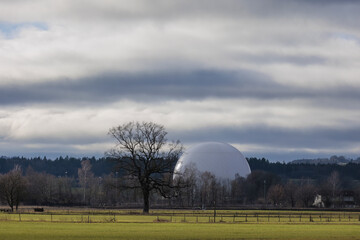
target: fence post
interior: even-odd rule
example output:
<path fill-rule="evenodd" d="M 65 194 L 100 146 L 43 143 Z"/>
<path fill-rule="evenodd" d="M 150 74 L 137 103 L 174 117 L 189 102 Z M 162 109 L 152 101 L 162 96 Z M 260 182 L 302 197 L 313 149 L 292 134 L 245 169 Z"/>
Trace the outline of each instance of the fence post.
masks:
<path fill-rule="evenodd" d="M 19 222 L 21 222 L 21 213 L 19 211 Z"/>
<path fill-rule="evenodd" d="M 247 222 L 247 213 L 245 216 L 245 222 Z"/>
<path fill-rule="evenodd" d="M 51 218 L 51 222 L 53 222 L 53 218 L 52 213 L 50 214 Z"/>

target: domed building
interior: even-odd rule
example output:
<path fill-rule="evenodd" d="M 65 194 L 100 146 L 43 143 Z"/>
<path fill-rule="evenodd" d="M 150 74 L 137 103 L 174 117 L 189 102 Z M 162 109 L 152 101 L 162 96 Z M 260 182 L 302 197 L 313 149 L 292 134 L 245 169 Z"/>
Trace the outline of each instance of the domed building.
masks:
<path fill-rule="evenodd" d="M 247 177 L 251 172 L 251 170 L 246 159 L 239 150 L 229 144 L 225 143 L 215 142 L 206 142 L 194 146 L 185 151 L 178 161 L 175 167 L 175 173 L 174 178 L 178 174 L 184 173 L 185 169 L 188 167 L 194 166 L 198 171 L 203 172 L 207 171 L 214 174 L 217 178 L 224 179 L 228 179 L 233 180 L 236 174 L 243 177 Z"/>

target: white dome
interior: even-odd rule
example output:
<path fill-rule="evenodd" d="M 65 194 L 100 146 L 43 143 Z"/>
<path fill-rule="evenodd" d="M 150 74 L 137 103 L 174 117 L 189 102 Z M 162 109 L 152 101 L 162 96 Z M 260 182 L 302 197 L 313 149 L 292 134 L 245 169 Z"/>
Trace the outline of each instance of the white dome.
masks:
<path fill-rule="evenodd" d="M 188 165 L 195 164 L 196 169 L 202 172 L 207 171 L 213 173 L 217 178 L 228 179 L 234 179 L 236 174 L 239 174 L 239 176 L 245 177 L 252 172 L 251 171 L 247 161 L 240 151 L 235 148 L 229 144 L 225 143 L 215 142 L 207 142 L 196 145 L 185 151 L 178 161 L 175 167 L 175 173 L 183 173 Z"/>

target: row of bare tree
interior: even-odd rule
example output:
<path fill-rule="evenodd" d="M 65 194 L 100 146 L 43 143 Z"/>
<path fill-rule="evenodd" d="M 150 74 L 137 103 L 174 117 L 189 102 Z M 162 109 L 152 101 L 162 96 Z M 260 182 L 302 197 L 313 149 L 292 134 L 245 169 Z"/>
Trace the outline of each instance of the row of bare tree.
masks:
<path fill-rule="evenodd" d="M 182 180 L 186 187 L 179 190 L 178 204 L 184 207 L 209 206 L 218 206 L 223 207 L 243 205 L 255 205 L 281 207 L 313 207 L 316 198 L 318 201 L 317 207 L 343 207 L 350 202 L 345 203 L 344 193 L 351 194 L 350 200 L 351 204 L 360 206 L 360 184 L 355 182 L 345 188 L 343 183 L 337 172 L 332 172 L 328 178 L 320 182 L 310 179 L 280 179 L 277 175 L 262 171 L 254 171 L 246 178 L 238 176 L 233 181 L 217 179 L 214 175 L 208 172 L 199 173 L 195 168 L 191 167 L 186 169 Z"/>
<path fill-rule="evenodd" d="M 120 190 L 117 187 L 120 180 L 115 174 L 106 175 L 102 177 L 95 177 L 91 170 L 91 165 L 88 159 L 82 162 L 82 167 L 78 169 L 78 179 L 66 176 L 60 177 L 45 173 L 35 172 L 32 168 L 28 168 L 25 173 L 17 166 L 11 171 L 0 176 L 0 198 L 3 203 L 8 205 L 12 211 L 15 209 L 17 210 L 20 203 L 28 205 L 68 206 L 90 206 L 94 207 L 117 206 L 121 203 L 134 201 L 138 202 L 137 198 L 138 194 L 134 194 L 131 190 Z"/>
<path fill-rule="evenodd" d="M 164 199 L 159 193 L 151 192 L 150 201 L 153 206 L 164 207 L 182 207 L 195 208 L 226 207 L 244 205 L 264 205 L 280 207 L 312 207 L 316 195 L 321 195 L 324 206 L 329 207 L 341 207 L 340 195 L 343 190 L 340 177 L 337 172 L 333 172 L 325 181 L 318 183 L 309 179 L 291 180 L 282 181 L 279 177 L 273 174 L 261 171 L 254 171 L 246 178 L 237 176 L 233 181 L 217 179 L 213 174 L 207 172 L 198 172 L 195 167 L 187 169 L 177 182 L 182 182 L 181 187 L 174 186 L 175 193 L 171 199 Z M 4 204 L 8 205 L 12 210 L 17 209 L 20 203 L 28 205 L 73 206 L 110 207 L 141 207 L 143 200 L 142 189 L 123 188 L 123 186 L 132 186 L 134 179 L 121 177 L 114 173 L 100 177 L 95 177 L 91 170 L 91 163 L 85 159 L 78 170 L 78 179 L 70 177 L 58 177 L 45 173 L 36 172 L 30 168 L 23 172 L 17 165 L 12 171 L 0 176 L 0 196 Z M 354 189 L 355 199 L 359 205 L 359 188 Z"/>

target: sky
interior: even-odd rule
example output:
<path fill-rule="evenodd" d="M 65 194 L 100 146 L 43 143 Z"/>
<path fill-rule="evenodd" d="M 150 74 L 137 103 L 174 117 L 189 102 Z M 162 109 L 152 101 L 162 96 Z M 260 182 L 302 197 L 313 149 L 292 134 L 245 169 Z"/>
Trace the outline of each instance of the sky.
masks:
<path fill-rule="evenodd" d="M 187 147 L 206 141 L 227 142 L 239 149 L 245 157 L 264 157 L 272 161 L 288 161 L 296 159 L 326 157 L 341 155 L 350 158 L 360 157 L 360 0 L 224 0 L 220 1 L 210 0 L 136 0 L 132 1 L 106 0 L 1 0 L 0 5 L 0 156 L 45 156 L 52 158 L 60 156 L 103 156 L 115 143 L 107 133 L 110 128 L 131 121 L 151 121 L 165 126 L 170 140 L 179 140 Z"/>

